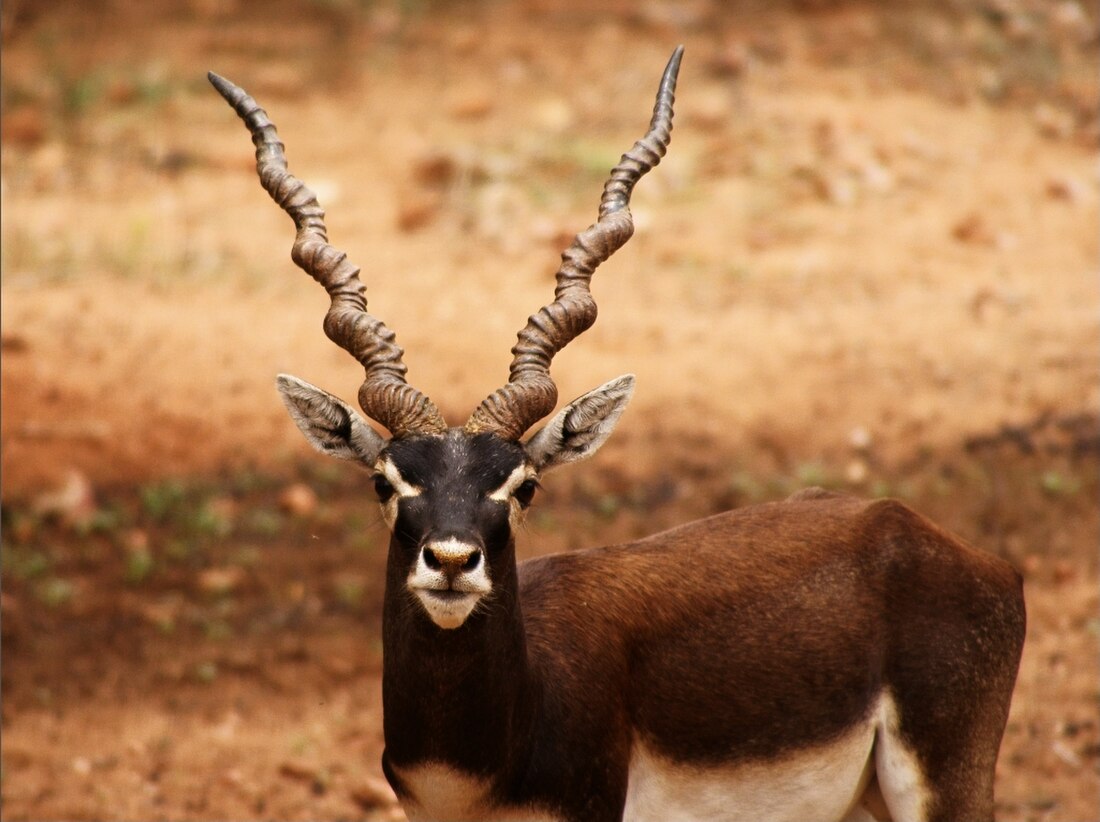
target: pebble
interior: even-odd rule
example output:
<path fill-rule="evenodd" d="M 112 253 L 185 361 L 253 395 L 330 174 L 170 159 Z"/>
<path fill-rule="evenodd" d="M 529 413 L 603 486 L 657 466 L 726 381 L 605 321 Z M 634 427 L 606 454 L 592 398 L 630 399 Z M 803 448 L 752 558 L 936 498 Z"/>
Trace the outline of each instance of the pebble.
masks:
<path fill-rule="evenodd" d="M 38 516 L 56 516 L 69 525 L 77 526 L 89 522 L 96 512 L 93 488 L 87 476 L 81 472 L 70 468 L 62 485 L 39 495 L 32 501 L 32 509 Z"/>
<path fill-rule="evenodd" d="M 862 485 L 867 479 L 869 474 L 869 470 L 866 462 L 861 459 L 855 459 L 849 462 L 845 470 L 845 477 L 848 482 L 853 485 Z"/>
<path fill-rule="evenodd" d="M 494 109 L 493 96 L 484 90 L 468 90 L 453 99 L 448 106 L 449 113 L 454 117 L 460 119 L 482 119 Z"/>
<path fill-rule="evenodd" d="M 983 216 L 973 211 L 955 223 L 951 230 L 952 236 L 958 241 L 970 244 L 991 246 L 996 244 L 997 239 L 996 235 Z"/>
<path fill-rule="evenodd" d="M 279 496 L 279 506 L 285 511 L 296 516 L 307 517 L 313 515 L 317 510 L 319 503 L 318 497 L 311 487 L 303 483 L 295 483 L 286 487 Z"/>
<path fill-rule="evenodd" d="M 0 130 L 4 141 L 13 144 L 25 147 L 32 147 L 41 144 L 46 136 L 46 121 L 42 111 L 38 108 L 24 106 L 9 112 L 5 112 Z"/>
<path fill-rule="evenodd" d="M 1073 204 L 1079 203 L 1084 199 L 1086 190 L 1084 185 L 1078 180 L 1071 177 L 1054 177 L 1046 181 L 1045 193 L 1051 198 Z"/>
<path fill-rule="evenodd" d="M 458 163 L 452 155 L 441 152 L 429 154 L 418 159 L 413 163 L 412 174 L 418 184 L 431 188 L 445 188 L 453 182 L 458 174 Z"/>
<path fill-rule="evenodd" d="M 1054 139 L 1064 138 L 1070 136 L 1074 129 L 1074 119 L 1070 113 L 1056 108 L 1046 103 L 1040 103 L 1034 110 L 1033 115 L 1036 126 L 1040 134 L 1046 137 Z"/>
<path fill-rule="evenodd" d="M 244 571 L 237 567 L 225 567 L 223 568 L 211 568 L 203 570 L 198 576 L 198 586 L 204 593 L 214 595 L 224 595 L 229 594 L 239 587 L 244 578 Z"/>
<path fill-rule="evenodd" d="M 855 450 L 862 451 L 869 449 L 873 441 L 872 433 L 864 426 L 856 426 L 849 431 L 848 438 L 849 445 Z"/>
<path fill-rule="evenodd" d="M 283 776 L 294 779 L 306 781 L 312 781 L 319 778 L 319 772 L 317 768 L 309 764 L 299 761 L 288 760 L 281 763 L 278 767 L 278 773 Z"/>
<path fill-rule="evenodd" d="M 425 227 L 433 222 L 441 212 L 442 206 L 442 200 L 439 196 L 432 194 L 405 195 L 398 203 L 395 220 L 398 230 L 404 233 L 414 232 Z"/>

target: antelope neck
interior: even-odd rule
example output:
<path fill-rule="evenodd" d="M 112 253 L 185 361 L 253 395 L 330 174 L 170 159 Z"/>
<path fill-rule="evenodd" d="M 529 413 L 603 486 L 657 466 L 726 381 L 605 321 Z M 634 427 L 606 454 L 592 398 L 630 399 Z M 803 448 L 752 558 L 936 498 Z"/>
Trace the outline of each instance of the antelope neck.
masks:
<path fill-rule="evenodd" d="M 521 609 L 516 596 L 515 564 L 510 565 L 511 579 L 495 579 L 491 602 L 476 611 L 457 629 L 444 631 L 430 621 L 405 590 L 405 580 L 398 575 L 388 576 L 383 614 L 383 690 L 385 749 L 383 764 L 389 778 L 394 779 L 393 766 L 404 768 L 434 762 L 482 778 L 507 777 L 499 773 L 500 763 L 512 763 L 513 767 L 527 760 L 537 711 L 536 689 L 529 669 Z M 391 541 L 391 552 L 400 548 Z"/>

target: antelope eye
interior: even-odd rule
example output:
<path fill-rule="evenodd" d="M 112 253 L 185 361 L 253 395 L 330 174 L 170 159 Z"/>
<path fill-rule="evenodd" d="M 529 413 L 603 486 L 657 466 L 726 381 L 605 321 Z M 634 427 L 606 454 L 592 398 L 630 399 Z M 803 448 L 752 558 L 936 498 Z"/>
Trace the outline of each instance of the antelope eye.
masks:
<path fill-rule="evenodd" d="M 526 508 L 530 505 L 539 486 L 538 482 L 533 479 L 527 479 L 516 488 L 513 495 L 522 508 Z"/>
<path fill-rule="evenodd" d="M 384 475 L 380 474 L 374 474 L 373 480 L 375 491 L 381 503 L 385 503 L 392 498 L 395 493 L 394 487 Z"/>

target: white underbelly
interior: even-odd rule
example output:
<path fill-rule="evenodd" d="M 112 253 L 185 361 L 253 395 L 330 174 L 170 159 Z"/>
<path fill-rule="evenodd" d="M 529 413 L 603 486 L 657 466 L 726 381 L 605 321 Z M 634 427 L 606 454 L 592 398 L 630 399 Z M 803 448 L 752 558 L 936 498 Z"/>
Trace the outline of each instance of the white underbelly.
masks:
<path fill-rule="evenodd" d="M 638 741 L 634 743 L 623 822 L 708 822 L 712 820 L 756 822 L 807 822 L 843 819 L 861 798 L 872 772 L 871 753 L 875 737 L 875 722 L 870 720 L 838 740 L 791 754 L 776 760 L 702 767 L 672 762 Z"/>
<path fill-rule="evenodd" d="M 794 752 L 776 760 L 702 767 L 671 761 L 639 741 L 634 743 L 629 769 L 629 780 L 623 822 L 738 822 L 837 822 L 869 822 L 875 818 L 860 802 L 873 773 L 877 773 L 879 789 L 893 819 L 924 820 L 929 791 L 917 759 L 900 736 L 898 714 L 892 699 L 884 695 L 867 720 L 832 742 Z M 555 817 L 537 806 L 500 807 L 492 803 L 488 783 L 439 763 L 428 763 L 412 768 L 396 770 L 413 795 L 401 803 L 410 820 L 446 820 L 450 822 L 545 822 Z"/>

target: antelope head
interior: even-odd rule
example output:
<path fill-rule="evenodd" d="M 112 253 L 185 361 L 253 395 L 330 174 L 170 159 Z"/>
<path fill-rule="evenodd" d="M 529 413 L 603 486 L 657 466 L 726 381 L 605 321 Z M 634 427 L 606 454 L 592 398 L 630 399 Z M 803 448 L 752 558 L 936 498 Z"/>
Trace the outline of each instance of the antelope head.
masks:
<path fill-rule="evenodd" d="M 553 356 L 595 322 L 597 310 L 589 288 L 593 272 L 632 236 L 633 226 L 629 203 L 634 184 L 662 159 L 670 140 L 673 99 L 682 48 L 676 49 L 663 73 L 648 133 L 624 155 L 605 185 L 596 222 L 578 235 L 563 254 L 553 301 L 531 316 L 517 337 L 508 382 L 488 396 L 461 427 L 449 427 L 434 402 L 407 382 L 402 349 L 396 345 L 394 333 L 369 312 L 358 268 L 328 242 L 323 212 L 313 192 L 288 172 L 282 143 L 265 111 L 245 91 L 211 72 L 210 81 L 248 126 L 256 147 L 257 169 L 263 187 L 294 221 L 297 231 L 291 259 L 324 287 L 332 300 L 323 325 L 327 336 L 361 363 L 366 374 L 357 396 L 363 412 L 393 435 L 386 441 L 345 401 L 295 377 L 279 374 L 276 385 L 293 420 L 317 451 L 357 463 L 371 472 L 384 517 L 392 533 L 387 585 L 405 587 L 421 612 L 442 630 L 462 627 L 480 603 L 515 588 L 514 532 L 538 487 L 540 474 L 554 467 L 590 457 L 609 436 L 632 394 L 634 376 L 620 376 L 570 402 L 525 442 L 524 434 L 555 409 L 558 392 L 549 370 Z"/>

